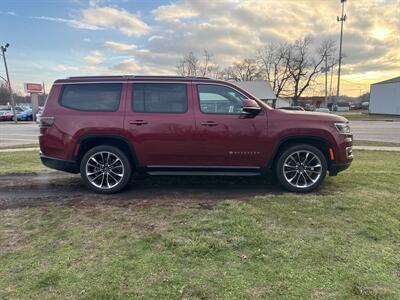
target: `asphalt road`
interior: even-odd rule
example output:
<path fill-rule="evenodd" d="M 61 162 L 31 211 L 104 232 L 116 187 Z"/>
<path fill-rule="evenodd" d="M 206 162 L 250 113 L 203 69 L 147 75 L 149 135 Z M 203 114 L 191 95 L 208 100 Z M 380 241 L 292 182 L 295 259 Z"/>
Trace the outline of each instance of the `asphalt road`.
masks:
<path fill-rule="evenodd" d="M 29 144 L 33 144 L 38 143 L 39 128 L 37 123 L 31 122 L 20 122 L 17 124 L 7 122 L 7 123 L 2 122 L 0 125 L 0 147 L 18 145 Z"/>
<path fill-rule="evenodd" d="M 370 141 L 391 142 L 400 143 L 400 121 L 387 122 L 389 121 L 351 121 L 350 126 L 354 136 L 354 140 L 366 140 Z"/>
<path fill-rule="evenodd" d="M 354 140 L 363 140 L 387 142 L 396 142 L 400 143 L 400 122 L 396 121 L 392 122 L 382 121 L 351 121 L 351 129 L 354 135 Z M 9 123 L 0 123 L 0 147 L 16 145 L 38 143 L 39 130 L 38 125 L 32 122 L 28 122 L 26 123 L 21 123 L 17 124 Z"/>

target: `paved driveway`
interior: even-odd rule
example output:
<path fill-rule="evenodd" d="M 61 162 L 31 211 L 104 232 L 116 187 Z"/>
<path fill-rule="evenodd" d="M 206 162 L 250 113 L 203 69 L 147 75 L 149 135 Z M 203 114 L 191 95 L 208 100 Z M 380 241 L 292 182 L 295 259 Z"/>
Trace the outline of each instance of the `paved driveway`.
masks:
<path fill-rule="evenodd" d="M 364 140 L 388 142 L 396 142 L 400 143 L 400 122 L 370 121 L 351 121 L 351 129 L 354 135 L 355 140 Z M 17 124 L 9 123 L 0 123 L 0 146 L 6 146 L 26 144 L 38 143 L 39 128 L 37 124 L 30 122 L 28 123 L 21 123 Z"/>

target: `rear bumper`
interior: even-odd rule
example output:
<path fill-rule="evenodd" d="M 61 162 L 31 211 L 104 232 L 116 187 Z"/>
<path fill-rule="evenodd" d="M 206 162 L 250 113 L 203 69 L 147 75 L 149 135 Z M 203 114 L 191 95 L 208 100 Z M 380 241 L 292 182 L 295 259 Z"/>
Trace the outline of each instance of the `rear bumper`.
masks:
<path fill-rule="evenodd" d="M 79 169 L 75 161 L 65 160 L 55 158 L 46 156 L 40 153 L 40 157 L 43 164 L 48 167 L 54 169 L 71 173 L 79 173 Z"/>
<path fill-rule="evenodd" d="M 348 169 L 351 164 L 351 161 L 347 162 L 349 163 L 339 164 L 331 164 L 331 166 L 329 168 L 329 176 L 335 176 L 340 172 L 344 171 L 344 170 Z"/>

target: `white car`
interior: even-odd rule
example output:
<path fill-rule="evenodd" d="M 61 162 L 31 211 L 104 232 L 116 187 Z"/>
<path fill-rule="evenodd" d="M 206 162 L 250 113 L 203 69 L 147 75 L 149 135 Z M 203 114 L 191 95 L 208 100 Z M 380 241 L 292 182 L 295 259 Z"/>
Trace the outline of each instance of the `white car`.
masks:
<path fill-rule="evenodd" d="M 36 114 L 36 123 L 40 123 L 41 117 L 43 112 L 40 108 Z"/>
<path fill-rule="evenodd" d="M 314 111 L 316 112 L 329 113 L 330 113 L 330 110 L 327 108 L 318 108 Z"/>

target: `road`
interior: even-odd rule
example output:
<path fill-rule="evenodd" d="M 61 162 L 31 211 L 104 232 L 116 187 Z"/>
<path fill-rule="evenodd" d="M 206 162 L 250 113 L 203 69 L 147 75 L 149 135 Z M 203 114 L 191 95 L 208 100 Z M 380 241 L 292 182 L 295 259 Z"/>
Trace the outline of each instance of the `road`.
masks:
<path fill-rule="evenodd" d="M 383 121 L 350 121 L 351 130 L 354 135 L 354 140 L 363 140 L 385 142 L 391 142 L 400 143 L 400 122 L 396 121 L 391 122 Z"/>
<path fill-rule="evenodd" d="M 38 143 L 39 128 L 38 124 L 31 122 L 21 122 L 17 124 L 11 123 L 0 123 L 0 147 L 19 145 L 28 144 L 34 144 Z"/>
<path fill-rule="evenodd" d="M 396 142 L 400 143 L 400 122 L 396 121 L 392 122 L 382 121 L 351 121 L 351 129 L 354 135 L 354 140 L 364 140 L 386 142 Z M 38 141 L 39 129 L 37 124 L 30 122 L 28 123 L 22 123 L 18 124 L 8 123 L 0 123 L 0 147 L 16 145 L 37 143 Z"/>

